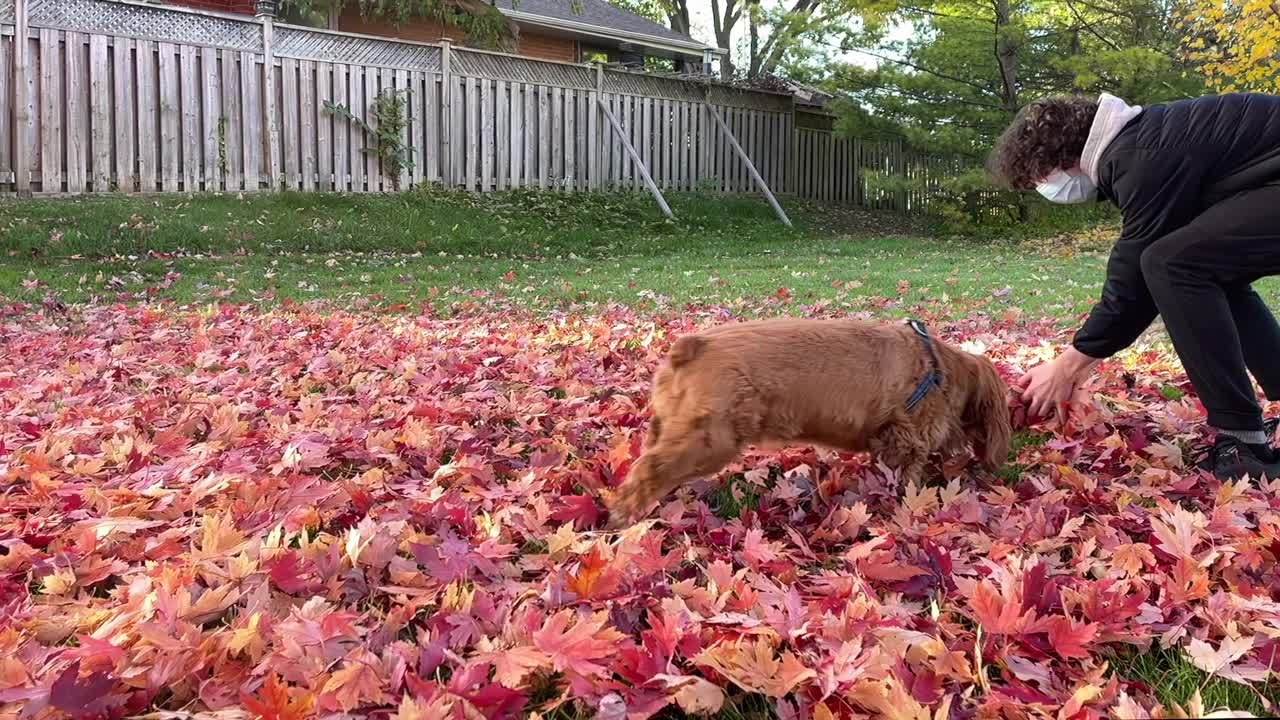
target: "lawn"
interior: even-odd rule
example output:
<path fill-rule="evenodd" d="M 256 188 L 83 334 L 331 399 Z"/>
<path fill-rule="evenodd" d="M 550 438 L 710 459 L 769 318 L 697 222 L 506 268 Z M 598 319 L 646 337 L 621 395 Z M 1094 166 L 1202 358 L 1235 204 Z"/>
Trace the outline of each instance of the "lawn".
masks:
<path fill-rule="evenodd" d="M 999 309 L 1009 307 L 1064 316 L 1083 310 L 1098 290 L 1104 259 L 1096 252 L 1075 252 L 1059 246 L 931 236 L 927 227 L 897 217 L 853 211 L 835 213 L 804 205 L 792 209 L 797 228 L 787 229 L 758 200 L 686 195 L 671 198 L 678 221 L 665 221 L 645 194 L 591 196 L 523 193 L 481 197 L 451 193 L 427 195 L 330 197 L 286 194 L 204 199 L 124 198 L 0 204 L 0 294 L 30 302 L 52 292 L 65 301 L 108 301 L 159 298 L 188 302 L 326 299 L 344 307 L 431 303 L 443 307 L 462 299 L 495 294 L 534 308 L 617 301 L 649 310 L 692 302 L 718 304 L 783 292 L 802 304 L 823 300 L 873 306 L 889 297 L 902 302 L 933 301 L 949 307 Z"/>
<path fill-rule="evenodd" d="M 891 472 L 865 458 L 806 448 L 750 452 L 722 474 L 672 494 L 649 520 L 621 533 L 603 532 L 604 501 L 640 452 L 649 376 L 675 336 L 702 325 L 773 313 L 927 317 L 943 338 L 990 357 L 1008 379 L 1047 356 L 1098 289 L 1108 232 L 1086 230 L 1018 241 L 962 238 L 892 216 L 796 207 L 787 231 L 756 201 L 676 196 L 677 223 L 663 222 L 642 197 L 500 196 L 296 197 L 117 199 L 0 204 L 5 253 L 0 273 L 0 713 L 61 711 L 74 717 L 237 718 L 394 714 L 398 717 L 841 717 L 1178 717 L 1175 704 L 1268 713 L 1280 694 L 1267 679 L 1280 649 L 1280 483 L 1214 483 L 1186 467 L 1204 428 L 1184 376 L 1159 345 L 1144 345 L 1105 365 L 1088 387 L 1094 404 L 1061 436 L 1039 426 L 1019 430 L 1008 467 L 994 476 L 964 469 L 898 495 Z"/>

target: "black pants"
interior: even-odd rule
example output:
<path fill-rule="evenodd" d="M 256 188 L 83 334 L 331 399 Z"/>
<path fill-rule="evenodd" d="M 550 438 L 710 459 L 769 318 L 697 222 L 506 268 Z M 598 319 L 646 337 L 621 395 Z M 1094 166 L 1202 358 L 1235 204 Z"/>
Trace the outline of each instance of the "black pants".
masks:
<path fill-rule="evenodd" d="M 1280 324 L 1250 284 L 1263 277 L 1280 274 L 1280 186 L 1267 186 L 1235 195 L 1212 206 L 1187 225 L 1152 243 L 1144 252 L 1140 261 L 1144 278 L 1183 365 L 1208 414 L 1209 423 L 1220 430 L 1262 430 L 1261 412 L 1249 374 L 1255 377 L 1269 400 L 1280 400 Z"/>

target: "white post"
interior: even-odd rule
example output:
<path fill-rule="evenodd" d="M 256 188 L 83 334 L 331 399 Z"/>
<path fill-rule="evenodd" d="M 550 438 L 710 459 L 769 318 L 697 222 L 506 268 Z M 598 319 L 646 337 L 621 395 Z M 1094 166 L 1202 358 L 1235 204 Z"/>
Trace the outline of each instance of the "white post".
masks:
<path fill-rule="evenodd" d="M 27 195 L 31 193 L 30 182 L 30 172 L 32 153 L 30 131 L 32 119 L 29 112 L 28 73 L 29 66 L 28 55 L 29 45 L 28 0 L 15 0 L 14 71 L 13 80 L 15 89 L 13 114 L 14 154 L 15 190 L 20 194 Z"/>
<path fill-rule="evenodd" d="M 267 186 L 269 190 L 278 190 L 281 186 L 281 160 L 280 135 L 277 117 L 274 64 L 274 32 L 275 0 L 259 0 L 256 6 L 256 14 L 262 25 L 263 61 L 264 112 L 266 116 L 267 154 L 266 172 L 268 177 Z"/>
<path fill-rule="evenodd" d="M 724 135 L 748 169 L 755 182 L 765 194 L 768 201 L 784 224 L 791 228 L 791 222 L 766 183 L 757 170 L 749 157 L 742 148 L 732 133 L 723 121 L 715 108 L 708 105 L 709 110 Z"/>
<path fill-rule="evenodd" d="M 661 192 L 653 180 L 641 159 L 629 140 L 623 132 L 621 127 L 613 114 L 603 102 L 603 98 L 597 97 L 597 105 L 602 110 L 627 151 L 631 157 L 636 167 L 640 172 L 644 182 L 667 218 L 673 218 L 673 214 Z"/>

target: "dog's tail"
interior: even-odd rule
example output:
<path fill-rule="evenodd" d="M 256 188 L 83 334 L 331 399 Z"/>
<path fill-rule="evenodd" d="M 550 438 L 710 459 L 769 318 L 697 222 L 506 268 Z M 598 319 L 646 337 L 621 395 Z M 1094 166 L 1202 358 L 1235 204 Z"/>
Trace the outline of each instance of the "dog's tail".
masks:
<path fill-rule="evenodd" d="M 694 360 L 701 352 L 705 344 L 704 339 L 695 335 L 684 335 L 676 340 L 671 349 L 668 360 L 672 368 L 679 368 Z"/>

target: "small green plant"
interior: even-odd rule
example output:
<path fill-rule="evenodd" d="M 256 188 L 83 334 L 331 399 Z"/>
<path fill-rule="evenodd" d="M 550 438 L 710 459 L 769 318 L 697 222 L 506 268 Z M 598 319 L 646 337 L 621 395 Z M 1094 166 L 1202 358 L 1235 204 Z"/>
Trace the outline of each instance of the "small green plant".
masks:
<path fill-rule="evenodd" d="M 373 146 L 364 148 L 364 152 L 378 156 L 382 162 L 383 173 L 399 188 L 399 179 L 402 172 L 413 167 L 412 150 L 404 141 L 403 132 L 407 125 L 405 91 L 386 89 L 378 94 L 369 110 L 371 123 L 355 115 L 345 106 L 326 101 L 324 108 L 325 112 L 343 118 L 362 129 L 373 138 Z"/>
<path fill-rule="evenodd" d="M 1182 390 L 1172 385 L 1163 385 L 1160 390 L 1160 394 L 1167 400 L 1175 402 L 1183 399 L 1185 395 Z"/>
<path fill-rule="evenodd" d="M 226 116 L 219 116 L 216 131 L 217 136 L 218 152 L 218 167 L 221 174 L 225 177 L 227 170 L 227 120 Z"/>

